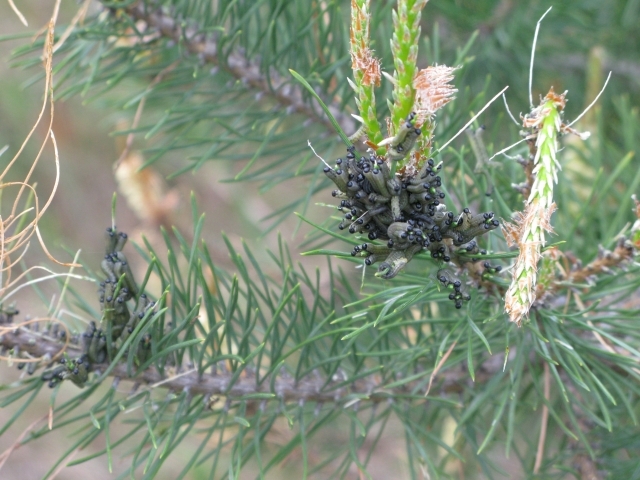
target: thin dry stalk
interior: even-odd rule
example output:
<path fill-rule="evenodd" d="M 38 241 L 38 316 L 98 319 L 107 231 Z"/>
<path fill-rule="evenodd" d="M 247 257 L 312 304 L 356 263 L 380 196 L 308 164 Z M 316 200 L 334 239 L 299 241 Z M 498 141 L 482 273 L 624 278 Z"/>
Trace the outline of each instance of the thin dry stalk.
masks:
<path fill-rule="evenodd" d="M 89 7 L 91 3 L 91 0 L 85 0 L 74 16 L 65 30 L 56 43 L 53 47 L 53 54 L 61 47 L 71 34 L 75 28 L 77 24 L 83 22 L 86 15 Z"/>
<path fill-rule="evenodd" d="M 457 344 L 457 341 L 454 341 L 447 351 L 436 365 L 429 379 L 429 382 L 426 391 L 424 395 L 426 397 L 429 393 L 436 375 L 448 358 Z"/>
<path fill-rule="evenodd" d="M 36 121 L 15 155 L 9 162 L 0 175 L 0 190 L 18 186 L 18 191 L 13 199 L 10 213 L 5 217 L 0 217 L 0 305 L 5 304 L 8 299 L 23 288 L 53 278 L 62 276 L 85 279 L 71 272 L 59 274 L 39 265 L 28 267 L 14 279 L 12 275 L 13 267 L 22 261 L 28 250 L 31 238 L 36 235 L 43 250 L 49 259 L 55 263 L 73 268 L 81 265 L 59 262 L 49 253 L 38 227 L 39 221 L 51 204 L 59 185 L 60 173 L 60 162 L 56 139 L 52 129 L 54 114 L 52 66 L 53 58 L 54 29 L 61 1 L 57 0 L 53 7 L 53 13 L 47 25 L 42 58 L 45 72 L 44 99 Z M 30 324 L 42 322 L 52 322 L 61 324 L 66 334 L 64 343 L 59 342 L 56 351 L 43 352 L 43 355 L 32 355 L 27 351 L 15 356 L 0 356 L 0 360 L 11 361 L 15 360 L 24 363 L 40 362 L 45 358 L 49 361 L 60 357 L 69 345 L 71 333 L 65 323 L 54 317 L 32 319 L 14 324 L 0 325 L 0 335 L 14 335 L 21 331 L 27 331 Z M 46 136 L 24 179 L 20 181 L 4 181 L 7 175 L 23 153 L 27 144 L 42 120 L 49 109 L 49 122 Z M 56 173 L 52 190 L 42 207 L 35 186 L 30 180 L 49 140 L 53 147 Z M 21 283 L 28 275 L 37 270 L 43 270 L 50 274 Z M 35 336 L 34 340 L 54 340 L 43 334 L 32 332 Z"/>
<path fill-rule="evenodd" d="M 80 450 L 80 446 L 71 452 L 65 457 L 64 461 L 60 463 L 56 469 L 52 472 L 50 477 L 52 480 L 56 478 L 65 468 L 67 468 L 68 463 L 77 455 Z"/>
<path fill-rule="evenodd" d="M 0 471 L 4 465 L 12 452 L 20 448 L 22 439 L 28 434 L 41 422 L 47 419 L 48 413 L 42 417 L 36 420 L 26 427 L 20 435 L 16 439 L 11 446 L 6 449 L 0 456 Z"/>
<path fill-rule="evenodd" d="M 42 247 L 49 259 L 61 265 L 70 266 L 69 264 L 56 260 L 48 251 L 37 227 L 38 222 L 50 205 L 57 190 L 59 182 L 59 156 L 56 142 L 52 129 L 54 114 L 52 64 L 55 21 L 59 10 L 60 0 L 54 4 L 54 12 L 48 24 L 43 53 L 43 60 L 45 72 L 45 93 L 42 107 L 35 123 L 15 155 L 8 164 L 0 175 L 0 188 L 16 185 L 20 187 L 18 192 L 13 201 L 11 212 L 6 218 L 2 218 L 3 245 L 0 251 L 0 267 L 4 272 L 17 262 L 9 260 L 8 256 L 14 251 L 28 244 L 30 237 L 36 234 Z M 30 139 L 43 118 L 48 106 L 50 113 L 48 129 L 49 134 L 43 142 L 24 180 L 20 182 L 2 182 L 6 176 L 21 155 Z M 50 137 L 54 148 L 56 171 L 56 175 L 52 191 L 44 205 L 40 208 L 37 193 L 29 181 L 41 157 Z M 19 225 L 18 220 L 31 209 L 27 207 L 18 213 L 25 190 L 31 191 L 35 205 L 34 216 L 32 220 L 12 234 L 8 233 L 14 224 Z M 8 286 L 4 283 L 0 288 L 0 298 Z"/>
<path fill-rule="evenodd" d="M 20 20 L 23 24 L 24 26 L 28 26 L 28 23 L 26 19 L 23 14 L 22 14 L 14 3 L 13 0 L 8 0 L 9 5 L 16 15 Z"/>
<path fill-rule="evenodd" d="M 544 374 L 544 384 L 543 388 L 545 401 L 542 408 L 541 423 L 541 427 L 537 449 L 533 473 L 536 474 L 539 472 L 544 456 L 544 450 L 547 434 L 547 430 L 549 411 L 548 404 L 550 397 L 550 372 L 548 362 L 543 362 Z"/>

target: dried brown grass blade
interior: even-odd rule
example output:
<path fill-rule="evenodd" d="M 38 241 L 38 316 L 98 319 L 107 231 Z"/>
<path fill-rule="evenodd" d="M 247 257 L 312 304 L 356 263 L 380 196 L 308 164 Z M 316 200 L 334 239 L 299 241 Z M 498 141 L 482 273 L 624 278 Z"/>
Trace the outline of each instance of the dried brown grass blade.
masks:
<path fill-rule="evenodd" d="M 457 341 L 454 341 L 447 351 L 440 360 L 437 364 L 432 373 L 430 377 L 427 389 L 424 396 L 426 397 L 429 393 L 432 386 L 433 381 L 436 375 L 448 358 L 457 344 Z"/>
<path fill-rule="evenodd" d="M 35 428 L 37 424 L 47 419 L 48 414 L 36 420 L 28 426 L 25 429 L 9 448 L 6 449 L 0 456 L 0 469 L 1 469 L 12 452 L 20 448 L 22 439 Z"/>

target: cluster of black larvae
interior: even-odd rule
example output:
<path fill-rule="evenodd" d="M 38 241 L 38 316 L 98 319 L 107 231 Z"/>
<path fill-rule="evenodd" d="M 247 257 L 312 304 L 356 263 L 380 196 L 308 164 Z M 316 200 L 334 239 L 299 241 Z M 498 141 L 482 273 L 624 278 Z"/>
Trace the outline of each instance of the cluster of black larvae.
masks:
<path fill-rule="evenodd" d="M 447 263 L 453 261 L 459 264 L 458 253 L 462 250 L 468 253 L 480 252 L 475 238 L 499 226 L 492 212 L 472 214 L 467 207 L 458 215 L 449 210 L 444 202 L 445 193 L 441 191 L 442 180 L 438 173 L 442 168 L 431 159 L 426 161 L 415 175 L 407 177 L 392 174 L 389 163 L 405 157 L 409 153 L 421 131 L 413 126 L 413 115 L 410 115 L 400 132 L 391 142 L 387 156 L 382 158 L 371 151 L 365 155 L 358 154 L 353 146 L 348 148 L 346 158 L 337 158 L 334 169 L 328 166 L 323 170 L 339 189 L 332 191 L 332 196 L 342 199 L 337 209 L 346 214 L 338 228 L 346 229 L 352 234 L 366 235 L 370 241 L 384 241 L 384 243 L 364 243 L 354 248 L 351 255 L 365 257 L 365 265 L 381 262 L 376 276 L 391 280 L 419 251 L 428 250 L 432 258 Z M 461 291 L 461 281 L 440 281 L 446 286 L 452 286 L 456 292 L 451 298 L 459 309 L 468 295 Z M 449 277 L 454 274 L 450 272 L 444 276 Z"/>
<path fill-rule="evenodd" d="M 82 354 L 76 358 L 71 358 L 67 355 L 59 361 L 58 365 L 44 372 L 42 377 L 52 387 L 63 380 L 68 379 L 77 385 L 82 386 L 86 383 L 90 369 L 94 365 L 110 361 L 123 346 L 139 324 L 149 318 L 153 311 L 155 304 L 149 300 L 145 294 L 139 292 L 125 256 L 122 250 L 127 240 L 127 235 L 109 227 L 106 232 L 107 240 L 107 252 L 100 266 L 107 277 L 100 285 L 98 293 L 103 316 L 100 329 L 93 320 L 81 337 Z M 151 334 L 144 334 L 134 347 L 138 364 L 145 362 L 151 352 Z M 128 302 L 135 303 L 130 312 Z"/>

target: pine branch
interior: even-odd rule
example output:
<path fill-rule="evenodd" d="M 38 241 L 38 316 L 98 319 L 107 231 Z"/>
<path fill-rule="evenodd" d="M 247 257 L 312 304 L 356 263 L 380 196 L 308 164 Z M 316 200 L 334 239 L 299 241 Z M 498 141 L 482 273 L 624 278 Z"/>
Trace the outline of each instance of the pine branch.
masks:
<path fill-rule="evenodd" d="M 140 33 L 148 35 L 157 33 L 185 46 L 186 50 L 195 55 L 203 62 L 222 68 L 244 84 L 274 100 L 287 109 L 287 113 L 298 113 L 323 126 L 333 133 L 333 127 L 326 115 L 312 108 L 304 98 L 300 87 L 281 75 L 274 68 L 269 68 L 268 74 L 263 73 L 265 67 L 254 60 L 246 58 L 241 49 L 234 50 L 222 59 L 220 55 L 220 46 L 215 37 L 201 32 L 198 26 L 180 21 L 173 16 L 164 12 L 160 6 L 150 2 L 139 1 L 124 7 L 124 11 L 136 22 L 144 21 L 148 27 Z M 345 132 L 352 132 L 355 128 L 355 120 L 343 111 L 335 102 L 325 102 L 330 111 Z M 114 13 L 123 9 L 119 7 L 106 7 Z"/>
<path fill-rule="evenodd" d="M 409 382 L 401 387 L 386 388 L 381 378 L 371 374 L 352 381 L 337 372 L 330 380 L 317 373 L 298 381 L 285 372 L 274 372 L 275 379 L 269 377 L 258 377 L 248 366 L 238 379 L 236 373 L 227 371 L 224 362 L 201 375 L 195 370 L 183 372 L 179 371 L 174 375 L 163 375 L 155 367 L 151 367 L 130 377 L 125 362 L 115 366 L 108 376 L 134 381 L 136 385 L 157 386 L 176 392 L 186 390 L 192 395 L 201 395 L 205 397 L 224 396 L 231 401 L 261 394 L 274 394 L 273 399 L 288 402 L 314 402 L 339 405 L 356 398 L 375 404 L 408 395 L 423 395 L 427 387 L 422 385 L 419 391 L 415 391 L 418 382 Z M 80 346 L 72 343 L 65 348 L 60 340 L 19 326 L 11 327 L 5 324 L 2 328 L 0 344 L 6 351 L 26 353 L 33 358 L 55 358 L 63 350 L 70 354 L 81 354 Z M 438 372 L 436 379 L 440 383 L 439 393 L 458 393 L 464 389 L 469 380 L 467 368 L 461 365 Z M 475 382 L 479 384 L 490 380 L 503 368 L 504 354 L 498 354 L 477 368 Z M 108 370 L 109 363 L 92 364 L 88 370 L 98 373 Z M 19 363 L 20 359 L 16 357 L 15 362 Z"/>

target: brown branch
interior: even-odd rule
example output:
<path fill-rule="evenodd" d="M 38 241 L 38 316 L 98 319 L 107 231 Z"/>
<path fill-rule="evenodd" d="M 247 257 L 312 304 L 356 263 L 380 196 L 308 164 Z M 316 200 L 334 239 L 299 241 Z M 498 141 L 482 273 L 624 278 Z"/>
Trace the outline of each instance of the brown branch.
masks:
<path fill-rule="evenodd" d="M 632 243 L 624 237 L 620 237 L 613 251 L 606 250 L 601 246 L 599 246 L 597 258 L 582 268 L 577 262 L 577 268 L 569 273 L 565 281 L 572 283 L 581 283 L 589 280 L 590 277 L 603 273 L 610 274 L 613 268 L 618 267 L 632 260 L 636 252 Z"/>
<path fill-rule="evenodd" d="M 122 379 L 127 379 L 151 388 L 161 386 L 172 391 L 188 391 L 193 395 L 202 395 L 206 397 L 222 396 L 232 400 L 259 393 L 274 393 L 274 399 L 289 402 L 309 401 L 321 403 L 343 403 L 361 397 L 363 401 L 379 403 L 395 397 L 409 394 L 422 395 L 426 390 L 422 386 L 420 392 L 412 392 L 417 382 L 412 382 L 404 386 L 391 389 L 385 388 L 383 379 L 374 374 L 352 381 L 338 374 L 330 380 L 320 374 L 312 375 L 298 381 L 286 373 L 274 373 L 275 379 L 262 377 L 259 385 L 255 373 L 247 369 L 234 381 L 234 373 L 219 368 L 205 373 L 200 377 L 196 370 L 170 375 L 162 375 L 154 366 L 129 377 L 126 363 L 120 363 L 110 372 L 110 376 Z M 0 345 L 10 351 L 17 347 L 20 352 L 27 353 L 34 357 L 52 356 L 58 353 L 61 347 L 60 341 L 38 332 L 33 332 L 25 328 L 10 329 L 5 327 L 4 333 L 0 338 Z M 470 380 L 468 372 L 464 365 L 457 365 L 440 372 L 439 393 L 457 393 L 462 391 Z M 505 358 L 501 355 L 494 355 L 476 370 L 475 384 L 487 381 L 501 370 Z M 70 343 L 68 350 L 70 354 L 80 354 L 80 346 Z M 94 372 L 105 371 L 109 364 L 98 364 L 91 367 Z"/>
<path fill-rule="evenodd" d="M 184 46 L 187 51 L 198 56 L 201 61 L 217 66 L 229 73 L 246 85 L 259 91 L 264 95 L 274 100 L 291 112 L 302 114 L 313 121 L 321 124 L 333 133 L 334 127 L 325 115 L 316 111 L 304 100 L 301 88 L 271 69 L 268 76 L 261 72 L 261 64 L 245 57 L 239 50 L 231 52 L 227 57 L 221 60 L 217 39 L 200 32 L 196 26 L 187 26 L 170 15 L 163 12 L 159 6 L 155 7 L 149 3 L 138 2 L 117 10 L 124 10 L 135 22 L 143 21 L 147 26 L 147 30 L 156 30 L 160 35 Z M 327 106 L 343 130 L 348 133 L 353 132 L 356 126 L 353 118 L 342 112 L 339 107 L 328 101 Z M 138 29 L 147 34 L 152 33 L 141 27 Z"/>

